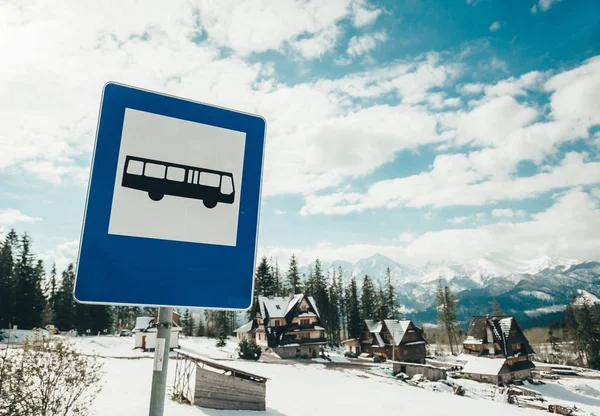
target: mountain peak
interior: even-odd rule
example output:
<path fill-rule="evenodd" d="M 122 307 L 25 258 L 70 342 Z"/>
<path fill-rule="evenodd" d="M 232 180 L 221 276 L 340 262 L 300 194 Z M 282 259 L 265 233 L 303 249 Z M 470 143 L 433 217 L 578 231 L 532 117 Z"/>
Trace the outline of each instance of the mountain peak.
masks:
<path fill-rule="evenodd" d="M 566 269 L 581 262 L 575 259 L 555 258 L 545 255 L 538 259 L 531 261 L 525 273 L 532 274 L 536 274 L 545 270 L 553 270 L 559 267 Z"/>

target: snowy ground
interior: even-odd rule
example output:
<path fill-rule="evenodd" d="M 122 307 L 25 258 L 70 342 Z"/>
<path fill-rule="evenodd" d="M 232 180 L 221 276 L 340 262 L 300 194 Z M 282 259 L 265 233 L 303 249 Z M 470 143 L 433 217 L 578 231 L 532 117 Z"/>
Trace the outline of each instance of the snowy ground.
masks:
<path fill-rule="evenodd" d="M 375 410 L 386 412 L 417 412 L 421 415 L 435 415 L 456 414 L 464 412 L 485 412 L 488 416 L 499 415 L 534 415 L 538 412 L 502 403 L 497 403 L 454 396 L 446 386 L 433 384 L 426 389 L 412 387 L 389 377 L 385 363 L 378 374 L 355 368 L 340 367 L 336 362 L 324 364 L 318 363 L 307 364 L 288 361 L 250 362 L 236 360 L 229 365 L 270 378 L 267 384 L 267 412 L 261 413 L 270 416 L 280 416 L 336 414 L 368 414 Z M 84 337 L 73 340 L 85 354 L 99 354 L 104 365 L 103 390 L 95 401 L 92 408 L 96 415 L 126 416 L 147 415 L 148 408 L 152 369 L 152 354 L 133 349 L 133 338 L 103 337 Z M 181 340 L 182 349 L 222 360 L 231 360 L 236 344 L 230 341 L 222 350 L 215 347 L 215 339 L 198 338 Z M 169 399 L 165 406 L 165 414 L 171 416 L 238 416 L 249 413 L 205 409 L 177 403 Z M 169 364 L 169 397 L 172 388 L 176 364 L 171 360 Z M 348 361 L 343 356 L 330 352 L 334 361 Z M 290 400 L 292 390 L 292 396 L 301 396 L 304 400 Z"/>
<path fill-rule="evenodd" d="M 168 399 L 165 406 L 165 416 L 239 416 L 247 414 L 263 414 L 267 416 L 323 415 L 346 414 L 351 415 L 370 414 L 374 411 L 388 413 L 413 412 L 424 415 L 470 414 L 474 412 L 484 413 L 488 416 L 503 415 L 541 415 L 540 411 L 520 408 L 503 402 L 492 386 L 467 380 L 453 380 L 467 388 L 466 398 L 453 395 L 451 388 L 441 383 L 427 383 L 421 388 L 413 387 L 391 377 L 391 365 L 387 363 L 376 365 L 358 360 L 349 360 L 336 350 L 328 352 L 333 362 L 323 360 L 281 361 L 267 355 L 258 362 L 251 362 L 235 359 L 236 342 L 231 339 L 223 349 L 215 348 L 215 339 L 199 338 L 185 338 L 180 340 L 181 349 L 218 360 L 228 361 L 227 365 L 267 377 L 267 411 L 263 413 L 222 411 L 201 408 L 175 402 L 170 400 L 175 372 L 175 361 L 170 359 L 168 373 Z M 92 405 L 93 415 L 142 416 L 148 415 L 153 353 L 133 349 L 134 339 L 130 337 L 97 337 L 93 336 L 70 339 L 84 354 L 97 355 L 104 366 L 103 389 Z M 545 388 L 544 394 L 557 399 L 572 400 L 576 398 L 582 405 L 577 407 L 600 416 L 600 380 L 563 379 L 558 382 L 535 387 Z"/>

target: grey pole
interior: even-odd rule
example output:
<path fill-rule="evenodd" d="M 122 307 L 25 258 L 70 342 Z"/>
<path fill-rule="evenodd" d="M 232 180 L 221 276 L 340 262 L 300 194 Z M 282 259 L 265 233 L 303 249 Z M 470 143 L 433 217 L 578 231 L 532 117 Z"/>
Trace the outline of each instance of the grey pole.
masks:
<path fill-rule="evenodd" d="M 170 344 L 172 321 L 172 314 L 173 308 L 167 307 L 160 307 L 159 311 L 157 336 L 155 348 L 154 367 L 153 373 L 149 416 L 163 416 L 165 400 L 169 351 L 170 351 Z"/>

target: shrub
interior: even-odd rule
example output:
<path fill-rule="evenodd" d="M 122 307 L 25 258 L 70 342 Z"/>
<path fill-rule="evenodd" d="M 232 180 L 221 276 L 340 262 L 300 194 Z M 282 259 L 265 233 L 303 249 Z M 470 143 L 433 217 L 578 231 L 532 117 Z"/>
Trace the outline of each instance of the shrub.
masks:
<path fill-rule="evenodd" d="M 262 349 L 258 346 L 256 344 L 253 340 L 249 342 L 247 339 L 243 339 L 239 344 L 238 349 L 239 347 L 238 355 L 240 359 L 258 361 L 262 353 Z"/>
<path fill-rule="evenodd" d="M 216 346 L 219 348 L 221 348 L 225 347 L 227 343 L 226 340 L 227 338 L 224 332 L 221 332 L 218 337 L 217 340 Z"/>
<path fill-rule="evenodd" d="M 7 350 L 0 359 L 0 416 L 70 416 L 75 415 L 82 416 L 87 414 L 89 406 L 100 390 L 101 369 L 102 365 L 94 358 L 81 355 L 74 347 L 58 338 L 46 338 L 36 335 L 34 337 L 26 339 L 22 349 Z"/>

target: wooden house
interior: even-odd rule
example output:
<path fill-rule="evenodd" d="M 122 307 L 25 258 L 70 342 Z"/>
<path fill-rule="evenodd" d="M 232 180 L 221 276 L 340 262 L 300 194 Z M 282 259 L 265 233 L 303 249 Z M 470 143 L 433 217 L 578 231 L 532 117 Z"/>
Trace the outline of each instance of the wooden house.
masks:
<path fill-rule="evenodd" d="M 267 378 L 241 370 L 207 358 L 176 349 L 177 356 L 175 373 L 174 392 L 175 396 L 193 405 L 220 410 L 248 410 L 264 411 L 266 407 L 266 386 Z"/>
<path fill-rule="evenodd" d="M 463 353 L 459 358 L 466 363 L 462 372 L 472 378 L 481 381 L 496 383 L 505 382 L 516 379 L 531 377 L 531 370 L 535 367 L 531 360 L 531 356 L 535 353 L 519 326 L 515 318 L 511 316 L 477 316 L 472 318 L 466 337 L 463 343 Z"/>
<path fill-rule="evenodd" d="M 421 329 L 416 326 L 411 320 L 402 320 L 387 319 L 383 320 L 365 320 L 362 333 L 360 337 L 360 345 L 361 353 L 367 353 L 372 356 L 377 354 L 384 355 L 389 359 L 406 362 L 424 364 L 425 362 L 427 340 L 425 338 Z"/>
<path fill-rule="evenodd" d="M 258 296 L 254 319 L 234 331 L 239 341 L 245 338 L 253 341 L 258 345 L 264 348 L 270 348 L 282 358 L 305 357 L 313 357 L 318 355 L 320 347 L 327 343 L 324 334 L 325 328 L 315 301 L 313 297 L 302 294 L 298 294 L 285 297 L 270 297 Z"/>

